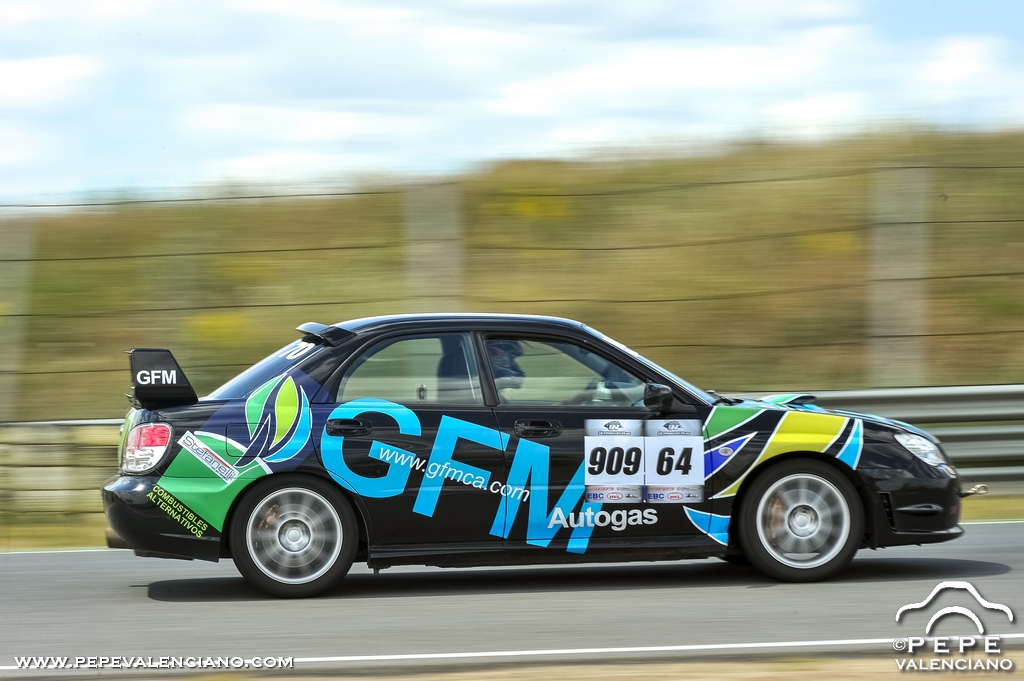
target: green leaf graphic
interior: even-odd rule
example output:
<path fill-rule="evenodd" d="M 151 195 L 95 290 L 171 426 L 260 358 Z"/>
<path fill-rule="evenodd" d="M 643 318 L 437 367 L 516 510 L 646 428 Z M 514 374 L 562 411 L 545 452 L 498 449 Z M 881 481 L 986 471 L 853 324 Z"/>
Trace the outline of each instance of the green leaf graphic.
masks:
<path fill-rule="evenodd" d="M 251 438 L 259 425 L 261 415 L 268 397 L 271 393 L 279 381 L 281 377 L 276 377 L 269 380 L 257 389 L 247 400 L 245 406 L 245 413 L 249 431 Z"/>
<path fill-rule="evenodd" d="M 289 376 L 279 390 L 275 403 L 276 431 L 271 447 L 276 446 L 287 434 L 293 425 L 298 412 L 298 393 L 293 379 Z"/>

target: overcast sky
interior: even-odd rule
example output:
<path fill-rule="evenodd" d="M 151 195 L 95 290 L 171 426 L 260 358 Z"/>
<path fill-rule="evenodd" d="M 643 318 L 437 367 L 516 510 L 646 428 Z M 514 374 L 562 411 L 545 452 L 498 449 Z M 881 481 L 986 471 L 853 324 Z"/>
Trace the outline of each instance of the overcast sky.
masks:
<path fill-rule="evenodd" d="M 0 196 L 4 201 L 96 190 L 177 188 L 232 179 L 293 182 L 366 173 L 450 173 L 496 158 L 565 156 L 607 146 L 658 145 L 759 135 L 813 137 L 841 134 L 890 119 L 969 128 L 1024 128 L 1024 2 L 893 0 L 517 1 L 179 0 L 173 2 L 0 0 Z"/>

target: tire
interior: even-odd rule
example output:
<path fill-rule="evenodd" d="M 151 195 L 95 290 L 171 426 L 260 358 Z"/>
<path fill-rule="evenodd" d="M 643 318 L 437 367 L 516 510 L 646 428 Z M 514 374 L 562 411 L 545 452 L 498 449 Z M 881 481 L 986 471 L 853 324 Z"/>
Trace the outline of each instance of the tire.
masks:
<path fill-rule="evenodd" d="M 834 575 L 849 565 L 860 545 L 863 534 L 864 516 L 861 500 L 855 488 L 843 474 L 825 463 L 809 459 L 796 459 L 777 464 L 753 481 L 742 502 L 739 514 L 738 538 L 745 555 L 753 566 L 770 577 L 789 582 L 807 582 L 823 580 Z"/>
<path fill-rule="evenodd" d="M 254 485 L 245 495 L 236 509 L 231 522 L 229 541 L 235 565 L 247 582 L 271 595 L 284 598 L 295 598 L 315 596 L 333 587 L 348 573 L 354 559 L 359 539 L 357 519 L 351 505 L 331 483 L 313 477 L 276 475 Z"/>

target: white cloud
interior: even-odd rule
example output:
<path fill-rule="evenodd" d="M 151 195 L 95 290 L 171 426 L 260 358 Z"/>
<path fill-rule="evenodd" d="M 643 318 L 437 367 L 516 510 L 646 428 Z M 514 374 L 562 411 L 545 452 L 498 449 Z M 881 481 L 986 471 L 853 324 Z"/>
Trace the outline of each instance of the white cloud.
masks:
<path fill-rule="evenodd" d="M 19 124 L 6 121 L 0 121 L 0 168 L 14 168 L 27 165 L 36 162 L 45 155 L 48 146 L 40 134 Z"/>
<path fill-rule="evenodd" d="M 311 178 L 323 177 L 337 173 L 361 172 L 380 169 L 380 159 L 369 155 L 320 153 L 286 149 L 227 159 L 213 163 L 206 169 L 206 180 L 284 181 L 298 177 Z"/>
<path fill-rule="evenodd" d="M 335 142 L 356 138 L 417 135 L 426 132 L 430 126 L 425 119 L 389 115 L 250 105 L 222 105 L 201 106 L 185 114 L 183 124 L 190 130 L 206 134 L 239 139 L 260 144 L 275 143 L 313 144 Z"/>
<path fill-rule="evenodd" d="M 103 63 L 95 58 L 78 55 L 67 55 L 35 58 L 8 60 L 0 60 L 0 102 L 9 105 L 33 106 L 51 103 L 77 94 L 84 82 L 100 73 L 103 69 Z"/>
<path fill-rule="evenodd" d="M 236 11 L 258 13 L 319 23 L 326 22 L 341 22 L 392 21 L 412 18 L 419 14 L 413 10 L 385 7 L 371 3 L 345 2 L 325 0 L 238 0 L 227 3 Z"/>
<path fill-rule="evenodd" d="M 820 136 L 843 131 L 885 115 L 938 124 L 1019 124 L 1024 112 L 1024 64 L 1013 39 L 991 18 L 992 31 L 965 35 L 939 12 L 915 22 L 913 38 L 905 38 L 884 5 L 848 0 L 640 0 L 625 2 L 581 0 L 383 0 L 184 0 L 171 4 L 132 0 L 0 0 L 0 193 L 6 193 L 33 168 L 41 191 L 56 185 L 105 188 L 110 181 L 139 186 L 183 185 L 215 175 L 295 180 L 353 169 L 453 172 L 480 161 L 506 157 L 557 155 L 634 144 L 653 148 L 680 140 L 728 139 L 745 133 Z M 85 93 L 73 107 L 57 106 Z"/>
<path fill-rule="evenodd" d="M 646 108 L 687 97 L 712 97 L 721 92 L 762 91 L 783 87 L 792 87 L 809 78 L 822 56 L 798 45 L 735 45 L 679 47 L 635 47 L 610 56 L 601 62 L 526 81 L 503 86 L 491 106 L 501 113 L 521 115 L 563 115 L 597 109 L 602 111 L 628 109 L 641 112 Z"/>
<path fill-rule="evenodd" d="M 52 11 L 38 3 L 18 2 L 2 2 L 0 6 L 0 25 L 8 31 L 42 21 L 52 16 Z"/>
<path fill-rule="evenodd" d="M 921 69 L 921 76 L 924 82 L 930 85 L 944 87 L 968 85 L 980 77 L 990 75 L 997 69 L 996 57 L 999 42 L 990 39 L 964 38 L 960 37 L 945 41 L 935 51 L 934 57 L 927 61 Z"/>

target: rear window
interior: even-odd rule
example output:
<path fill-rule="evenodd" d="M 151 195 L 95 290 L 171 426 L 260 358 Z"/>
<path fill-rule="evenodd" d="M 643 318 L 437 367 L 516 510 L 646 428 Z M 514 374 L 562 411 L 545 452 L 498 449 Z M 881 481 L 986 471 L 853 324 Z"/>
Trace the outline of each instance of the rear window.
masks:
<path fill-rule="evenodd" d="M 326 346 L 307 342 L 301 340 L 297 340 L 250 367 L 206 396 L 211 399 L 234 399 L 247 397 L 261 385 L 272 378 L 280 375 L 297 365 L 321 353 Z"/>

